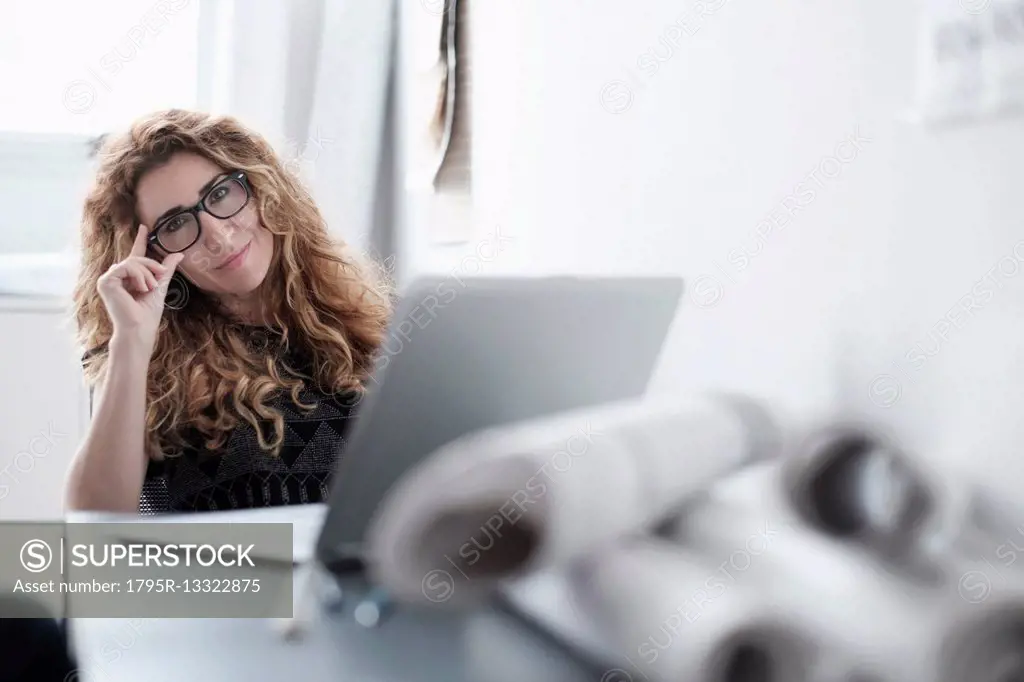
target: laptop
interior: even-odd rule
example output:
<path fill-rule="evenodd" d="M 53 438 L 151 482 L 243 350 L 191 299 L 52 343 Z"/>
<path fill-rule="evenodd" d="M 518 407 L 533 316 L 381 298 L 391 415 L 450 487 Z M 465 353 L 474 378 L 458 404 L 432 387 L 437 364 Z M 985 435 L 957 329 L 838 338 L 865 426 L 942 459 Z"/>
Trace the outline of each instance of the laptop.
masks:
<path fill-rule="evenodd" d="M 547 277 L 535 278 L 420 279 L 410 287 L 394 314 L 378 365 L 341 454 L 316 549 L 317 561 L 335 573 L 361 567 L 367 530 L 381 500 L 402 475 L 441 446 L 465 434 L 486 428 L 645 394 L 683 295 L 683 279 L 667 277 Z M 508 586 L 494 604 L 559 642 L 566 650 L 599 662 L 611 651 L 592 624 L 573 608 L 564 576 L 552 571 Z"/>
<path fill-rule="evenodd" d="M 670 277 L 579 277 L 537 277 L 421 278 L 412 284 L 397 306 L 374 373 L 340 457 L 315 555 L 326 568 L 361 562 L 367 529 L 382 499 L 403 474 L 441 446 L 465 434 L 487 428 L 644 394 L 683 296 L 683 279 Z"/>

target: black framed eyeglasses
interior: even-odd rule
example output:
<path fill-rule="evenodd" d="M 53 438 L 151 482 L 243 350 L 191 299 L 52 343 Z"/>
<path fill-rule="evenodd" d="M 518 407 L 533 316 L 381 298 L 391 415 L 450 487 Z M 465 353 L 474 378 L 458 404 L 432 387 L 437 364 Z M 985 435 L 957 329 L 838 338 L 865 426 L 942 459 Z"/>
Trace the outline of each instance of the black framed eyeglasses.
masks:
<path fill-rule="evenodd" d="M 205 212 L 218 219 L 228 219 L 238 214 L 248 203 L 251 197 L 251 190 L 245 171 L 233 171 L 214 185 L 196 205 L 160 220 L 154 227 L 147 240 L 149 244 L 157 246 L 166 253 L 178 253 L 186 250 L 196 243 L 201 235 L 200 212 Z"/>

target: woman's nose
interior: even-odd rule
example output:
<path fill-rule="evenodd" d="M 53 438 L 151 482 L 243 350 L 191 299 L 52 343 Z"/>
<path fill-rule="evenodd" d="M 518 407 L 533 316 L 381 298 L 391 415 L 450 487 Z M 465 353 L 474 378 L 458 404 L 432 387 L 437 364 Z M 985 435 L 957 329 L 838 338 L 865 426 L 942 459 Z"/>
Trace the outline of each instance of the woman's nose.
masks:
<path fill-rule="evenodd" d="M 233 245 L 234 233 L 238 231 L 227 221 L 216 218 L 206 213 L 202 213 L 200 217 L 203 239 L 203 246 L 213 256 L 221 256 L 230 253 Z"/>

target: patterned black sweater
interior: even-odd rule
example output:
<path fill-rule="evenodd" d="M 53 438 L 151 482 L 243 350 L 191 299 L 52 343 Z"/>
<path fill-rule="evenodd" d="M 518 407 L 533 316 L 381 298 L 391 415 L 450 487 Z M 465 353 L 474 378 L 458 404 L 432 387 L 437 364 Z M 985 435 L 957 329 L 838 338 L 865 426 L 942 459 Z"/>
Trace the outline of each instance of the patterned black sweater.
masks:
<path fill-rule="evenodd" d="M 140 513 L 149 514 L 227 510 L 314 503 L 326 500 L 333 474 L 359 399 L 356 393 L 329 394 L 307 382 L 299 400 L 305 405 L 316 404 L 314 411 L 308 412 L 296 405 L 285 391 L 270 402 L 284 417 L 284 441 L 280 454 L 275 457 L 261 449 L 253 426 L 244 421 L 233 431 L 224 447 L 216 452 L 206 452 L 198 433 L 185 433 L 185 439 L 192 445 L 179 456 L 149 463 L 140 499 Z M 308 367 L 301 354 L 293 352 L 281 359 L 308 375 Z M 260 424 L 265 436 L 270 436 L 270 421 Z"/>

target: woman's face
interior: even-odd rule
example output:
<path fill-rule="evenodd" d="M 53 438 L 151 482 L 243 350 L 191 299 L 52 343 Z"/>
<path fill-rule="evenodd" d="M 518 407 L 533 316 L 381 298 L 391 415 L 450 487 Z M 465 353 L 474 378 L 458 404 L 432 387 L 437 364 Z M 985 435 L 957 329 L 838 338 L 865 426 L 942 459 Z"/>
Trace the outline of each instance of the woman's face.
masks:
<path fill-rule="evenodd" d="M 232 216 L 222 219 L 202 210 L 198 215 L 198 239 L 184 251 L 184 258 L 178 268 L 192 283 L 202 290 L 224 297 L 243 296 L 252 292 L 262 283 L 269 269 L 273 253 L 273 236 L 260 222 L 255 202 L 251 197 L 246 204 L 243 186 L 228 178 L 228 172 L 202 156 L 182 152 L 172 156 L 169 161 L 145 173 L 139 181 L 136 192 L 136 210 L 141 222 L 151 232 L 160 227 L 162 242 L 174 249 L 190 241 L 196 233 L 192 215 L 173 216 L 205 199 L 210 210 L 224 214 L 235 211 L 244 202 L 244 207 Z M 161 249 L 158 253 L 158 261 L 168 254 Z"/>

